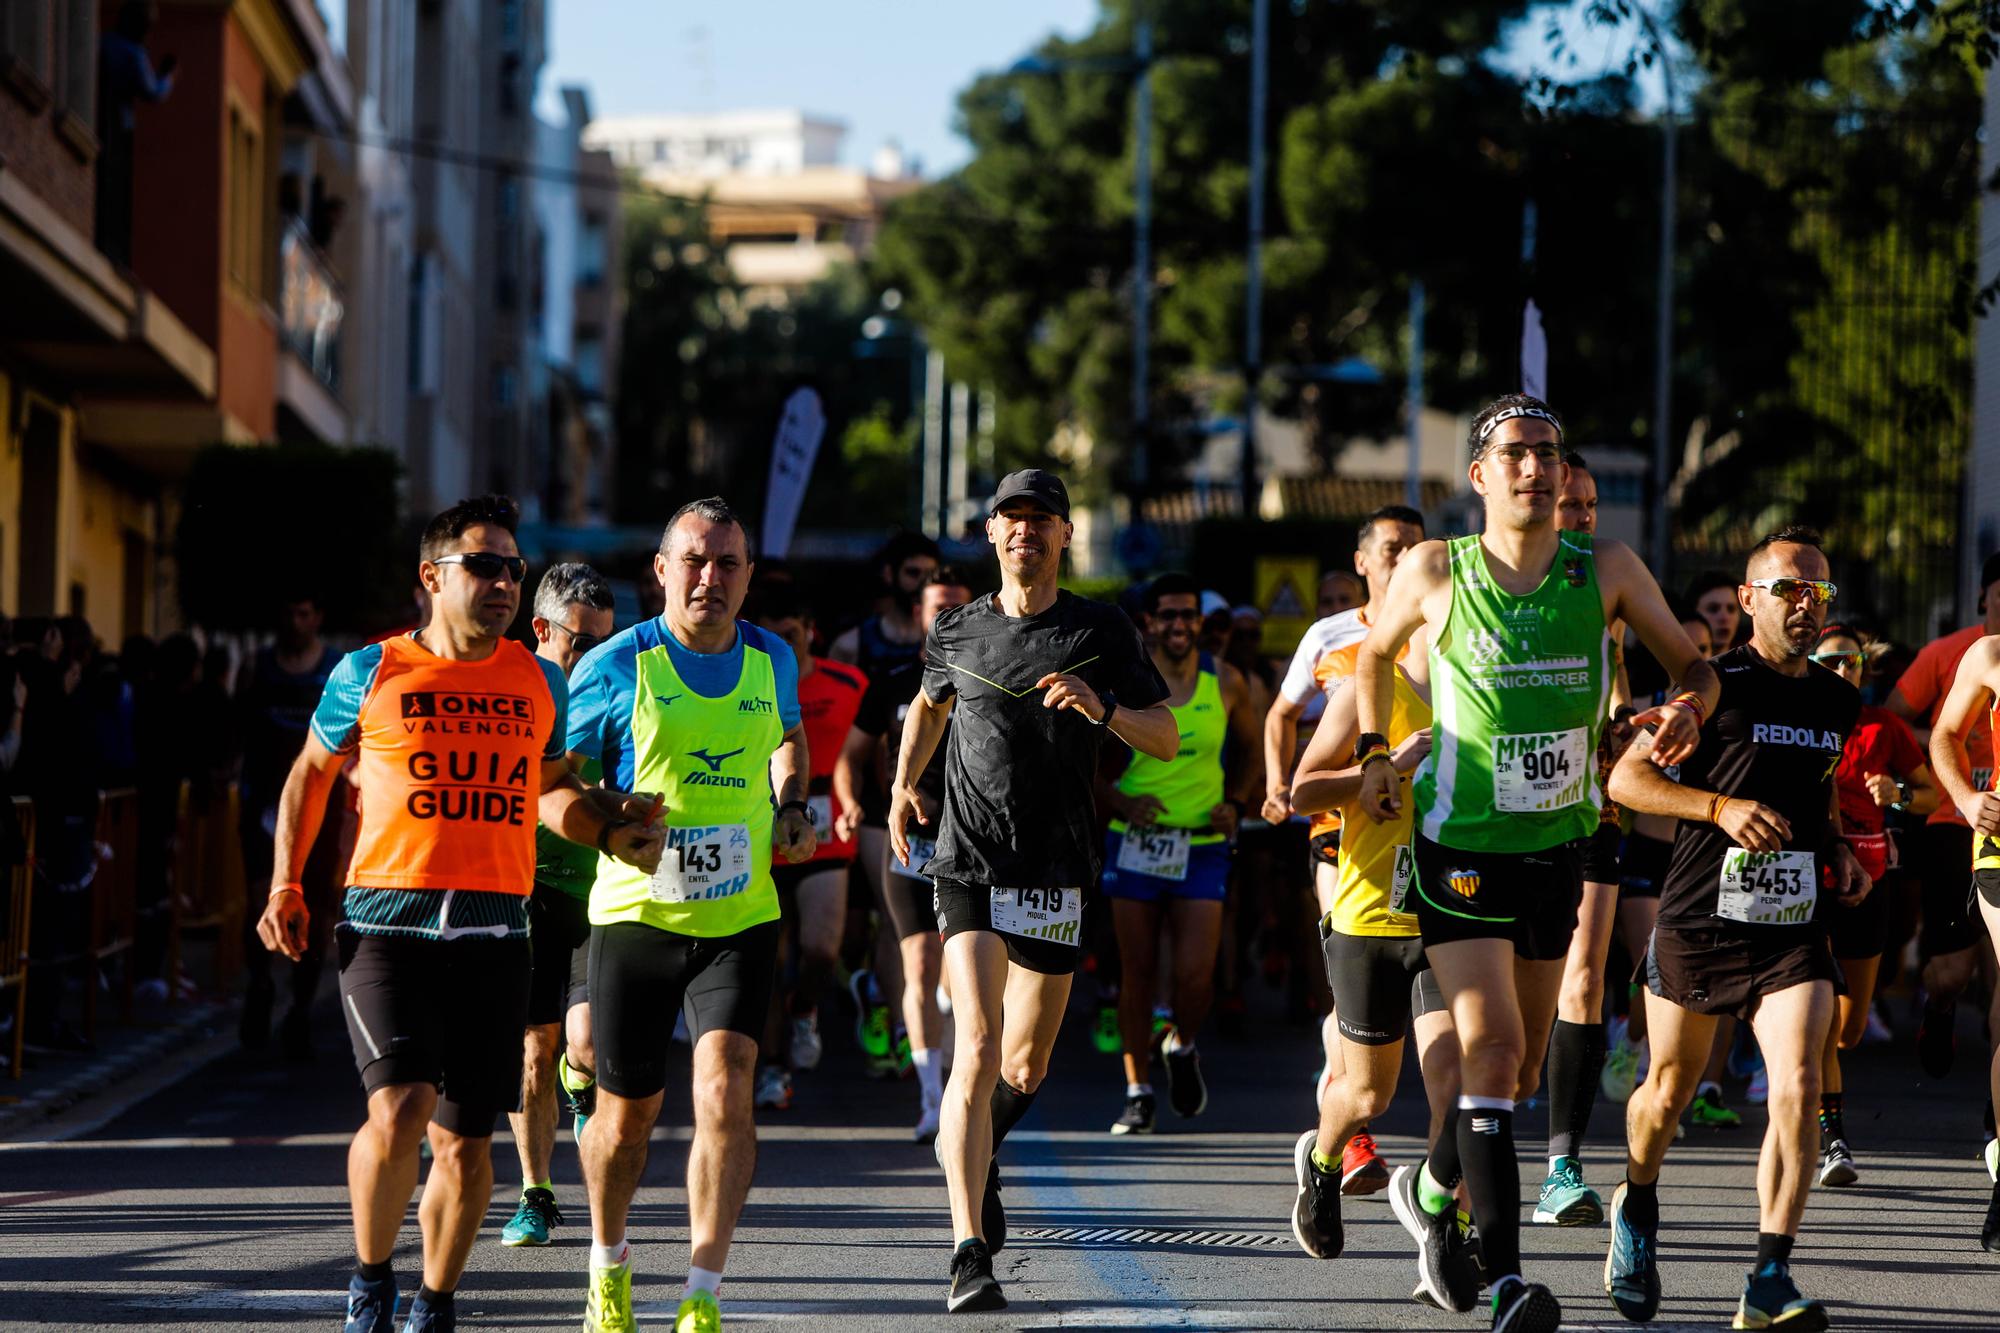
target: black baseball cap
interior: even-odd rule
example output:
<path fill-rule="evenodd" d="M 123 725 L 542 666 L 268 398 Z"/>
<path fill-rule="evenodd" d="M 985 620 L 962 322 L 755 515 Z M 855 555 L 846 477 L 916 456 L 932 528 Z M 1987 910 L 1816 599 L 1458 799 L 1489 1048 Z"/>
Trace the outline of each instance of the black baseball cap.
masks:
<path fill-rule="evenodd" d="M 996 489 L 989 513 L 996 513 L 1009 501 L 1021 498 L 1033 499 L 1066 521 L 1070 516 L 1070 502 L 1064 482 L 1054 474 L 1042 469 L 1028 468 L 1009 474 L 1001 480 Z"/>

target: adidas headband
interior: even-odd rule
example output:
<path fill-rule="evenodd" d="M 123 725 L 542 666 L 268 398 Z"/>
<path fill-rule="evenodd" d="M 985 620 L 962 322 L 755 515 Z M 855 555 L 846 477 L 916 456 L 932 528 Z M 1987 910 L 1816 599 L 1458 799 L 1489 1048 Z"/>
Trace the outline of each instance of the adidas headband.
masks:
<path fill-rule="evenodd" d="M 1529 418 L 1545 420 L 1557 430 L 1558 443 L 1562 442 L 1563 428 L 1559 419 L 1549 411 L 1531 406 L 1511 406 L 1488 421 L 1478 436 L 1478 443 L 1483 446 L 1501 423 L 1513 419 Z"/>

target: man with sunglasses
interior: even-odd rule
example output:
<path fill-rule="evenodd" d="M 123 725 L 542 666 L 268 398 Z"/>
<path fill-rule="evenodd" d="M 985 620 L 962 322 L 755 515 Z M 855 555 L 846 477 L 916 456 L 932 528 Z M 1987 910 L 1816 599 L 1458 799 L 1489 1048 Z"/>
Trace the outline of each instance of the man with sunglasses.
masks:
<path fill-rule="evenodd" d="M 1825 926 L 1831 900 L 1855 905 L 1873 884 L 1843 834 L 1835 773 L 1861 707 L 1856 687 L 1810 660 L 1835 590 L 1817 532 L 1792 526 L 1763 538 L 1752 550 L 1739 596 L 1753 628 L 1749 642 L 1714 659 L 1722 694 L 1693 754 L 1680 759 L 1677 782 L 1656 767 L 1661 737 L 1642 733 L 1612 771 L 1612 797 L 1631 810 L 1679 820 L 1645 969 L 1651 1072 L 1627 1103 L 1628 1161 L 1625 1181 L 1614 1193 L 1605 1285 L 1617 1309 L 1631 1321 L 1652 1319 L 1660 1302 L 1658 1178 L 1679 1118 L 1695 1095 L 1721 1015 L 1749 1021 L 1763 1053 L 1770 1082 L 1768 1125 L 1758 1180 L 1760 1207 L 1756 1262 L 1746 1281 L 1734 1327 L 1824 1329 L 1824 1308 L 1801 1295 L 1788 1266 L 1818 1158 L 1821 1057 L 1833 1018 L 1838 971 Z"/>
<path fill-rule="evenodd" d="M 422 537 L 419 574 L 431 602 L 430 620 L 418 630 L 348 653 L 332 673 L 277 805 L 274 882 L 258 930 L 266 946 L 296 961 L 305 948 L 310 919 L 299 882 L 338 772 L 354 754 L 362 815 L 338 935 L 342 1007 L 368 1099 L 368 1119 L 349 1147 L 348 1176 L 358 1262 L 348 1293 L 347 1333 L 391 1333 L 399 1298 L 390 1258 L 420 1170 L 419 1143 L 427 1134 L 434 1158 L 418 1215 L 424 1236 L 424 1276 L 405 1329 L 431 1333 L 455 1327 L 453 1296 L 493 1189 L 490 1139 L 499 1114 L 517 1107 L 530 980 L 529 907 L 536 862 L 536 815 L 564 835 L 645 871 L 658 862 L 663 837 L 628 815 L 612 818 L 584 794 L 563 752 L 567 690 L 561 668 L 504 637 L 516 614 L 526 566 L 514 543 L 518 511 L 510 498 L 490 496 L 458 503 L 431 520 Z"/>
<path fill-rule="evenodd" d="M 508 1114 L 522 1171 L 522 1189 L 516 1213 L 502 1229 L 501 1243 L 510 1247 L 547 1245 L 552 1226 L 561 1221 L 551 1175 L 559 1084 L 575 1103 L 587 1107 L 593 1083 L 587 992 L 588 897 L 596 869 L 596 849 L 569 841 L 545 825 L 537 826 L 535 884 L 528 904 L 532 961 L 522 1073 L 521 1110 Z M 549 567 L 536 588 L 531 625 L 537 642 L 536 656 L 559 667 L 566 679 L 586 653 L 610 635 L 613 625 L 613 594 L 608 582 L 587 564 L 563 563 Z M 592 784 L 601 776 L 594 765 L 585 764 L 578 776 Z"/>
<path fill-rule="evenodd" d="M 747 530 L 724 500 L 710 497 L 681 506 L 663 531 L 653 570 L 665 594 L 664 613 L 616 634 L 579 666 L 574 678 L 568 742 L 573 760 L 597 760 L 614 788 L 655 792 L 668 846 L 656 871 L 642 872 L 602 859 L 591 891 L 589 981 L 597 1082 L 596 1104 L 580 1143 L 593 1231 L 584 1326 L 591 1333 L 622 1333 L 635 1327 L 628 1220 L 663 1099 L 675 1014 L 684 1012 L 693 1041 L 693 1140 L 686 1165 L 691 1259 L 675 1322 L 677 1333 L 711 1333 L 721 1325 L 717 1291 L 756 1163 L 753 1082 L 775 976 L 781 909 L 771 870 L 777 857 L 795 865 L 811 859 L 817 844 L 806 790 L 811 761 L 800 709 L 795 651 L 776 635 L 738 619 L 755 568 Z"/>
<path fill-rule="evenodd" d="M 1608 625 L 1623 620 L 1682 685 L 1674 700 L 1641 716 L 1661 726 L 1660 762 L 1674 762 L 1692 750 L 1717 687 L 1642 562 L 1623 544 L 1557 529 L 1557 500 L 1564 478 L 1561 422 L 1538 398 L 1512 393 L 1482 408 L 1471 425 L 1469 481 L 1485 502 L 1483 533 L 1420 545 L 1403 558 L 1357 662 L 1359 808 L 1374 820 L 1392 820 L 1403 799 L 1389 743 L 1395 661 L 1418 627 L 1428 625 L 1435 745 L 1415 779 L 1414 913 L 1463 1050 L 1455 1129 L 1444 1130 L 1421 1173 L 1403 1166 L 1390 1183 L 1410 1210 L 1421 1209 L 1430 1235 L 1442 1228 L 1462 1169 L 1493 1291 L 1493 1327 L 1513 1333 L 1554 1333 L 1562 1313 L 1551 1291 L 1520 1276 L 1519 1166 L 1513 1145 L 1513 1107 L 1536 1088 L 1581 895 L 1580 841 L 1598 827 L 1602 798 L 1594 759 L 1616 668 Z"/>
<path fill-rule="evenodd" d="M 1186 574 L 1165 574 L 1154 580 L 1146 591 L 1145 625 L 1152 663 L 1166 683 L 1179 737 L 1179 751 L 1167 762 L 1134 752 L 1114 783 L 1100 787 L 1100 797 L 1112 814 L 1101 885 L 1111 903 L 1120 959 L 1119 1006 L 1125 1080 L 1125 1108 L 1110 1130 L 1115 1134 L 1152 1133 L 1157 1101 L 1150 1082 L 1153 1014 L 1163 922 L 1172 936 L 1172 1021 L 1160 1041 L 1172 1107 L 1183 1118 L 1200 1115 L 1208 1102 L 1195 1042 L 1210 1006 L 1234 836 L 1250 778 L 1248 758 L 1260 740 L 1242 675 L 1198 650 L 1201 590 Z M 1224 768 L 1225 741 L 1233 741 L 1233 773 Z"/>
<path fill-rule="evenodd" d="M 916 605 L 921 592 L 941 562 L 941 551 L 933 540 L 919 533 L 899 532 L 882 549 L 880 571 L 882 590 L 876 612 L 835 638 L 826 655 L 834 661 L 859 667 L 871 681 L 894 667 L 916 660 L 924 640 L 916 620 Z"/>

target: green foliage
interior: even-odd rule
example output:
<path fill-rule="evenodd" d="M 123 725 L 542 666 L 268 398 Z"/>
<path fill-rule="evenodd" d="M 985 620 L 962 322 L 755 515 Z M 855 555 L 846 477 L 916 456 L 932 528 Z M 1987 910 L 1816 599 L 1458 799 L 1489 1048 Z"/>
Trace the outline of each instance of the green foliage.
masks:
<path fill-rule="evenodd" d="M 306 444 L 247 446 L 215 444 L 197 454 L 186 481 L 174 548 L 181 609 L 185 620 L 216 630 L 267 630 L 284 600 L 311 594 L 324 606 L 329 633 L 348 634 L 382 628 L 406 609 L 417 563 L 417 535 L 401 510 L 399 463 L 389 450 Z"/>

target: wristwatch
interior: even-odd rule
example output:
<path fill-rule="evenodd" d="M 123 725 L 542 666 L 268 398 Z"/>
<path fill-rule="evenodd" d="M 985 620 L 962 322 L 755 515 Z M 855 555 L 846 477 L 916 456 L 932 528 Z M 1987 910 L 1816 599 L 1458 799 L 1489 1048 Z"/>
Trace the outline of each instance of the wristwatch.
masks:
<path fill-rule="evenodd" d="M 606 855 L 612 855 L 610 843 L 613 836 L 618 830 L 629 826 L 636 821 L 621 818 L 607 821 L 602 827 L 596 841 L 597 849 Z"/>
<path fill-rule="evenodd" d="M 1118 705 L 1114 694 L 1108 690 L 1099 693 L 1099 698 L 1104 710 L 1101 719 L 1095 724 L 1102 729 L 1108 729 L 1113 715 Z"/>
<path fill-rule="evenodd" d="M 796 809 L 811 824 L 812 814 L 810 805 L 805 801 L 796 799 L 780 804 L 774 813 L 774 820 L 782 818 L 787 810 Z"/>

